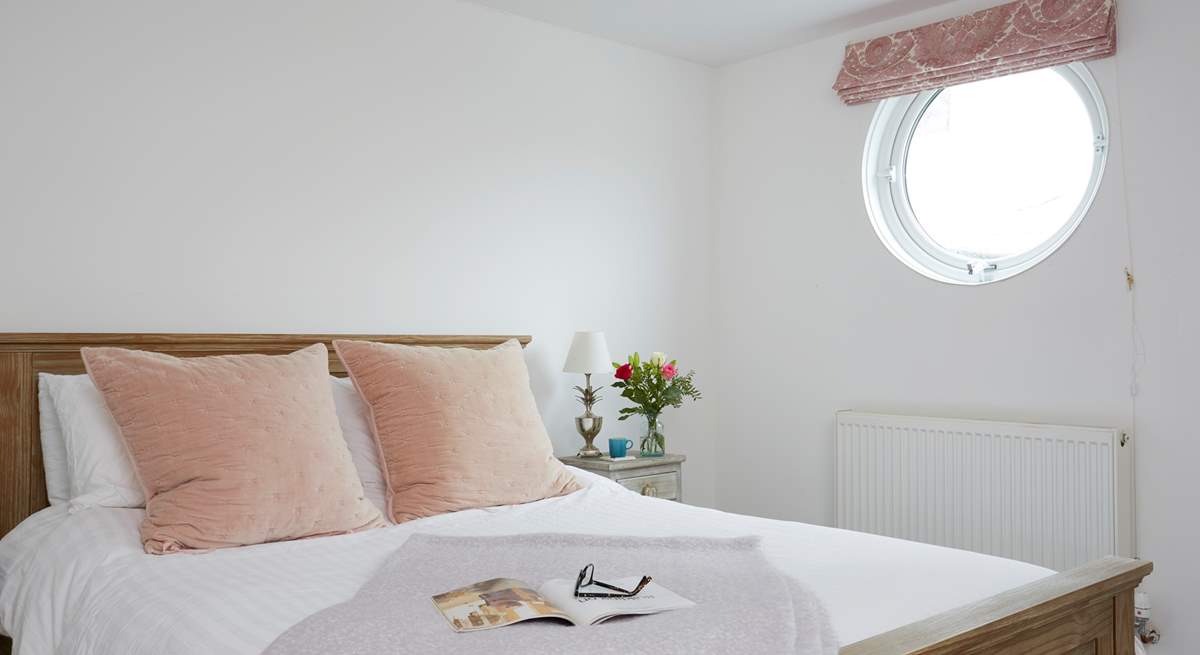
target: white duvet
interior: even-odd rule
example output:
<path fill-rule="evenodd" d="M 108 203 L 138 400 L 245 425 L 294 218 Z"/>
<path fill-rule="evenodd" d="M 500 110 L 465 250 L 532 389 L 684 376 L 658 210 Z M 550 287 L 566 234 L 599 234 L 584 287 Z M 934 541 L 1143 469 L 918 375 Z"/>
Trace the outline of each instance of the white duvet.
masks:
<path fill-rule="evenodd" d="M 552 532 L 649 536 L 762 536 L 767 559 L 814 590 L 830 612 L 841 642 L 846 644 L 1049 575 L 1052 571 L 1025 563 L 951 549 L 799 523 L 762 519 L 642 497 L 598 476 L 572 468 L 586 489 L 570 495 L 519 506 L 464 511 L 356 534 L 221 550 L 203 554 L 144 555 L 137 534 L 143 510 L 94 508 L 69 514 L 63 505 L 46 509 L 25 521 L 0 542 L 0 627 L 14 637 L 16 655 L 84 654 L 161 655 L 257 654 L 289 627 L 317 610 L 350 598 L 389 554 L 412 534 L 493 535 Z"/>

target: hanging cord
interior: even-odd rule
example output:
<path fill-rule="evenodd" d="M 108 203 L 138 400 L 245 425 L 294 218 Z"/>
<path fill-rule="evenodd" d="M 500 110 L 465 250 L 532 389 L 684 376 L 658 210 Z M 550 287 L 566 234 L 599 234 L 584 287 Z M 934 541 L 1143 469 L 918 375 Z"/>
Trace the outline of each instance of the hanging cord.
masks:
<path fill-rule="evenodd" d="M 1131 430 L 1136 437 L 1138 433 L 1137 412 L 1137 398 L 1140 391 L 1140 374 L 1147 360 L 1145 343 L 1139 327 L 1136 301 L 1137 289 L 1134 262 L 1133 232 L 1130 207 L 1124 122 L 1124 114 L 1121 96 L 1120 54 L 1113 56 L 1114 68 L 1114 89 L 1113 96 L 1117 111 L 1117 139 L 1121 155 L 1120 167 L 1121 177 L 1122 208 L 1126 234 L 1127 252 L 1127 265 L 1124 270 L 1125 280 L 1128 291 L 1130 324 L 1131 356 L 1129 375 L 1129 389 L 1131 409 Z M 1137 516 L 1136 447 L 1130 452 L 1131 464 L 1131 484 L 1135 517 Z M 1137 530 L 1135 525 L 1133 531 L 1133 553 L 1137 556 Z"/>

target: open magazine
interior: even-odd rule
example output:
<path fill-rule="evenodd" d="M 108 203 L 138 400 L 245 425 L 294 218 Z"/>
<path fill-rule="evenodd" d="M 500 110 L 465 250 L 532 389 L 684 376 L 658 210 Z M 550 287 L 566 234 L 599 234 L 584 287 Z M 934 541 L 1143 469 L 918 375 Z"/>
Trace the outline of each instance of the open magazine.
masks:
<path fill-rule="evenodd" d="M 617 616 L 650 614 L 691 607 L 696 604 L 651 581 L 637 596 L 613 598 L 575 598 L 574 593 L 575 581 L 563 579 L 550 580 L 535 591 L 524 582 L 506 578 L 495 578 L 433 596 L 433 602 L 455 631 L 464 632 L 500 627 L 527 620 L 549 618 L 566 620 L 576 625 L 593 625 Z M 615 584 L 630 589 L 638 583 L 639 577 L 616 579 Z"/>

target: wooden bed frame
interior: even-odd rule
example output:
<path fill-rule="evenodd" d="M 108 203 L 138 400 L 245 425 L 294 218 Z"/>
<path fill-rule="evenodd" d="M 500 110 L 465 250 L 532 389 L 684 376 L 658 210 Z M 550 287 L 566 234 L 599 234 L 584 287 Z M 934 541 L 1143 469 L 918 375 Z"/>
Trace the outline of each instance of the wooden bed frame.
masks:
<path fill-rule="evenodd" d="M 1134 643 L 1133 590 L 1152 569 L 1151 562 L 1109 557 L 840 648 L 841 655 L 932 655 L 936 654 L 1061 655 L 1132 655 Z M 40 447 L 37 389 L 37 373 L 78 374 L 84 371 L 78 348 L 85 346 L 118 346 L 162 352 L 178 356 L 196 356 L 245 353 L 282 354 L 316 343 L 348 338 L 424 346 L 487 348 L 516 337 L 524 346 L 530 342 L 529 336 L 303 335 L 270 334 L 124 334 L 39 333 L 35 334 L 0 334 L 0 536 L 6 534 L 23 519 L 48 505 Z M 343 366 L 330 348 L 330 371 L 335 374 L 344 374 Z M 0 655 L 10 655 L 12 644 L 8 638 L 0 638 Z"/>

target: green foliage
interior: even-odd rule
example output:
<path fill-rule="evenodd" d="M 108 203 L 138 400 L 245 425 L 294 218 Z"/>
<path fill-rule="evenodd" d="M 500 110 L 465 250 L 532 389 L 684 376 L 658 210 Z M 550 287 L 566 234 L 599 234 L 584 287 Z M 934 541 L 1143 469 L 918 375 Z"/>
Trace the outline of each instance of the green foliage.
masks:
<path fill-rule="evenodd" d="M 627 361 L 631 368 L 631 377 L 627 380 L 618 380 L 610 386 L 619 390 L 621 396 L 632 402 L 635 406 L 619 409 L 619 420 L 625 420 L 634 415 L 640 415 L 650 418 L 657 418 L 666 407 L 680 408 L 685 399 L 699 400 L 702 396 L 694 383 L 695 370 L 668 380 L 663 374 L 663 366 L 657 365 L 651 361 L 642 361 L 639 354 L 635 352 Z M 618 369 L 624 364 L 614 362 L 614 369 Z M 668 364 L 672 367 L 677 366 L 677 362 L 673 360 Z"/>

